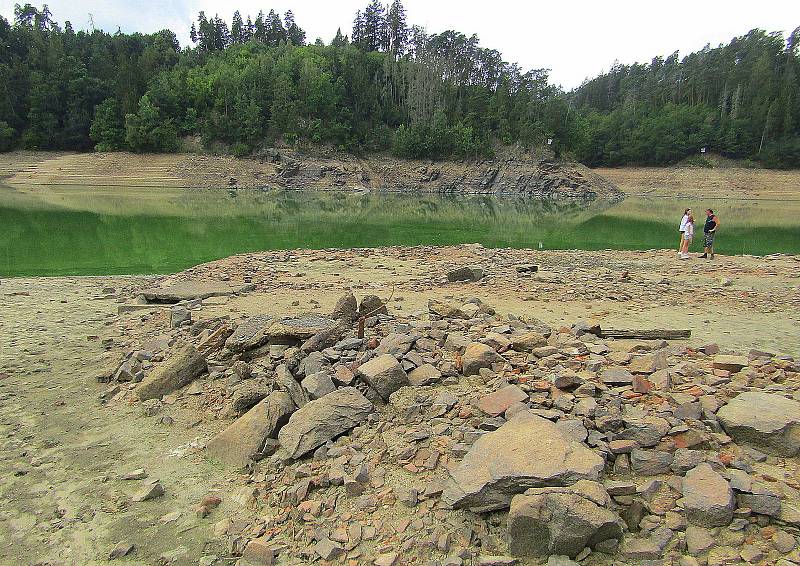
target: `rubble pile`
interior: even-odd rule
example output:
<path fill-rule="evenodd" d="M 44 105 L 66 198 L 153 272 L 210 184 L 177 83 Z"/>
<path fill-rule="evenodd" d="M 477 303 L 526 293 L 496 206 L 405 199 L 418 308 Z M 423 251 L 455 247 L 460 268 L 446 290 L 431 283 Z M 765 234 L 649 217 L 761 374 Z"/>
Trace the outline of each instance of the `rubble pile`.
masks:
<path fill-rule="evenodd" d="M 145 416 L 164 419 L 194 398 L 205 419 L 223 419 L 219 433 L 206 439 L 201 454 L 247 476 L 231 493 L 243 506 L 232 518 L 215 518 L 214 532 L 228 541 L 230 556 L 244 564 L 290 564 L 320 560 L 356 564 L 506 565 L 525 560 L 550 564 L 800 564 L 800 362 L 769 352 L 721 352 L 715 344 L 681 345 L 658 341 L 602 340 L 593 326 L 582 321 L 561 329 L 514 314 L 500 314 L 478 299 L 430 300 L 426 314 L 399 314 L 373 295 L 359 299 L 347 291 L 329 315 L 300 313 L 283 318 L 266 315 L 193 321 L 177 307 L 174 326 L 130 351 L 112 374 L 103 402 L 139 402 Z M 452 280 L 480 277 L 468 269 Z"/>

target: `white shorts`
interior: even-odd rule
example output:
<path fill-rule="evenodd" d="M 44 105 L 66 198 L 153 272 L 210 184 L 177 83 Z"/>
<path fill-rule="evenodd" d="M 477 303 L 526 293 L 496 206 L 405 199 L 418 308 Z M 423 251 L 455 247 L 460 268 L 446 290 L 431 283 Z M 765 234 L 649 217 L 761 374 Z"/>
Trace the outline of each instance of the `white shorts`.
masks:
<path fill-rule="evenodd" d="M 683 240 L 691 241 L 693 238 L 694 237 L 689 235 L 685 232 L 683 232 L 683 237 L 682 235 Z"/>

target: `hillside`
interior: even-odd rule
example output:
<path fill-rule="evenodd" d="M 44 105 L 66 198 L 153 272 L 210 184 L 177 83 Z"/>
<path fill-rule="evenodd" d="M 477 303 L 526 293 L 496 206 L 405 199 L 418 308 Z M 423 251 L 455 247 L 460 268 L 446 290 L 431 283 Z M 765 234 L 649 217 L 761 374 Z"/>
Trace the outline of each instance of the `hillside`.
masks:
<path fill-rule="evenodd" d="M 347 155 L 325 156 L 310 156 L 291 151 L 268 150 L 256 158 L 250 159 L 194 154 L 172 154 L 144 155 L 121 152 L 84 154 L 14 153 L 0 156 L 0 172 L 6 173 L 6 182 L 13 185 L 36 185 L 59 184 L 114 186 L 269 188 L 332 190 L 416 191 L 432 193 L 496 194 L 585 199 L 620 197 L 620 193 L 612 184 L 580 164 L 558 161 L 548 157 L 523 154 L 507 154 L 501 159 L 473 161 L 451 161 L 439 162 L 399 159 L 386 156 L 373 156 L 363 159 Z"/>

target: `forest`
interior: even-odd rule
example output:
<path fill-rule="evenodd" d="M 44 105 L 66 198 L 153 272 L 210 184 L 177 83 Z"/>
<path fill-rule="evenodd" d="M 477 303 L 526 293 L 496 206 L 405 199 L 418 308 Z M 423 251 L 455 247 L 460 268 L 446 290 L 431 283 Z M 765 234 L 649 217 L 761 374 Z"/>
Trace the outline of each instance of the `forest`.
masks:
<path fill-rule="evenodd" d="M 254 17 L 235 12 L 230 21 L 200 12 L 190 30 L 191 45 L 181 47 L 174 31 L 164 30 L 151 34 L 74 30 L 70 22 L 59 24 L 46 6 L 16 5 L 13 22 L 0 18 L 0 149 L 163 152 L 182 151 L 189 140 L 208 151 L 245 156 L 274 145 L 306 148 L 323 146 L 350 153 L 389 152 L 400 157 L 434 159 L 477 159 L 490 156 L 505 144 L 537 148 L 551 138 L 556 153 L 592 166 L 665 165 L 688 159 L 702 165 L 701 149 L 775 168 L 800 167 L 800 27 L 787 35 L 755 29 L 718 47 L 709 46 L 681 58 L 677 52 L 644 64 L 618 65 L 567 93 L 549 81 L 548 69 L 525 70 L 504 60 L 500 52 L 481 46 L 478 37 L 450 30 L 435 34 L 408 23 L 400 0 L 386 4 L 373 0 L 356 14 L 349 35 L 338 30 L 330 42 L 310 41 L 292 13 L 260 12 Z"/>

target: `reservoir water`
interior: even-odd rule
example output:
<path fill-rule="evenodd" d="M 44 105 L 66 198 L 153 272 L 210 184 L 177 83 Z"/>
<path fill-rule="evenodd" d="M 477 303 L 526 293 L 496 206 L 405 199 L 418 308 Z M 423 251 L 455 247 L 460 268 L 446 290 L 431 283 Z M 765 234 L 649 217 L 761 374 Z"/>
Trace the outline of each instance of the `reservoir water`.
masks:
<path fill-rule="evenodd" d="M 721 219 L 716 250 L 721 254 L 743 254 L 800 253 L 800 201 L 776 201 L 686 200 L 627 198 L 622 201 L 577 202 L 462 195 L 449 196 L 384 193 L 342 193 L 299 191 L 247 191 L 39 186 L 27 188 L 0 186 L 0 276 L 129 274 L 166 273 L 241 252 L 301 248 L 344 248 L 401 245 L 443 245 L 479 242 L 486 246 L 543 249 L 646 249 L 678 247 L 678 225 L 683 209 L 691 206 L 696 214 L 698 236 L 691 251 L 700 251 L 704 208 L 713 207 Z"/>

